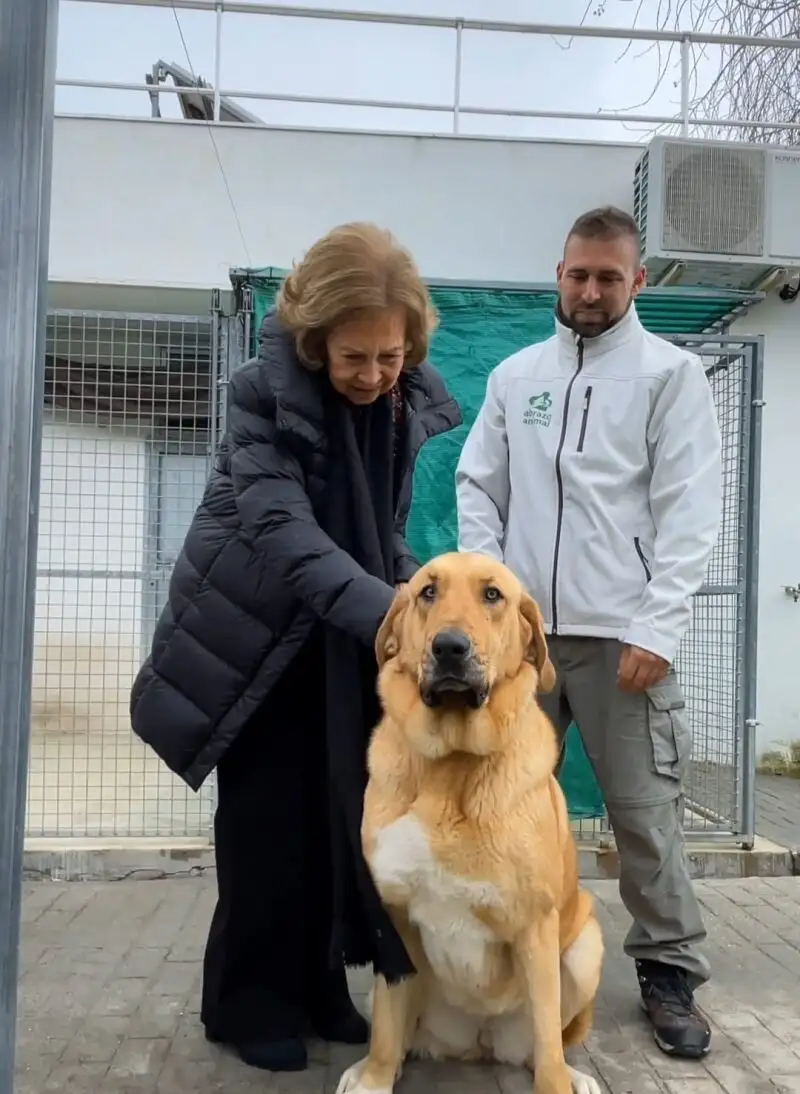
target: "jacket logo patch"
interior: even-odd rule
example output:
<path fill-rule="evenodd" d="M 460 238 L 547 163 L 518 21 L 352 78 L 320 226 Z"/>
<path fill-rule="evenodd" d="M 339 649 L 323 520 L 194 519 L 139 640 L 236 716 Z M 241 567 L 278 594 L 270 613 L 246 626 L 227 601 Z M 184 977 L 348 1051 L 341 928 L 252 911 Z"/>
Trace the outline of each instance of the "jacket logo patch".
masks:
<path fill-rule="evenodd" d="M 546 391 L 529 398 L 527 407 L 523 414 L 523 423 L 547 428 L 551 423 L 552 418 L 551 409 L 553 401 L 550 392 Z"/>

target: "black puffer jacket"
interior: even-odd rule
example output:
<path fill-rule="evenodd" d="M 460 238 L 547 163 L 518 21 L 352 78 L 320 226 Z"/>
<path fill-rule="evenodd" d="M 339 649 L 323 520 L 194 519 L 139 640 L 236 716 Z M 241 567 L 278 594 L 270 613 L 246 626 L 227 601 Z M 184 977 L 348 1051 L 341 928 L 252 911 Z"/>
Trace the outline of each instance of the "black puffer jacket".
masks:
<path fill-rule="evenodd" d="M 318 618 L 371 644 L 394 593 L 385 583 L 369 575 L 322 531 L 317 521 L 325 490 L 327 452 L 321 378 L 299 364 L 292 339 L 273 316 L 267 316 L 261 330 L 259 355 L 234 373 L 228 387 L 228 430 L 170 581 L 168 600 L 157 625 L 151 651 L 134 684 L 131 699 L 132 728 L 192 789 L 198 789 L 306 640 Z M 418 567 L 402 538 L 410 506 L 413 466 L 423 442 L 460 424 L 460 411 L 433 367 L 425 364 L 406 374 L 406 434 L 395 532 L 396 580 L 407 580 Z"/>

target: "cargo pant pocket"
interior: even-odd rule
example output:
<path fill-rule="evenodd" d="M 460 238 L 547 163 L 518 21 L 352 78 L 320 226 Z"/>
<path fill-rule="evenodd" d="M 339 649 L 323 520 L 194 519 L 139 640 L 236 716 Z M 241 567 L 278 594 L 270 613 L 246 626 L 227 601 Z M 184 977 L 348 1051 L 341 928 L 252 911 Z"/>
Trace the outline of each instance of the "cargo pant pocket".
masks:
<path fill-rule="evenodd" d="M 657 774 L 678 780 L 683 778 L 691 753 L 692 741 L 684 694 L 676 677 L 671 676 L 647 690 L 647 719 L 653 757 L 653 768 Z"/>

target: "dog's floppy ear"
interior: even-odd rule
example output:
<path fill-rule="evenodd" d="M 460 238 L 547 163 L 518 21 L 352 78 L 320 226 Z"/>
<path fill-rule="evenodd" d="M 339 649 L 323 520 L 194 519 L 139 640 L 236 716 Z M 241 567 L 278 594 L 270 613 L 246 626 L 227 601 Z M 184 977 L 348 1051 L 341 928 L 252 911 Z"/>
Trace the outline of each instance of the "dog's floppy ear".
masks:
<path fill-rule="evenodd" d="M 543 692 L 551 692 L 555 686 L 556 680 L 555 670 L 549 658 L 543 620 L 537 604 L 527 593 L 523 593 L 520 605 L 520 613 L 522 620 L 523 641 L 527 641 L 525 658 L 536 667 L 539 677 L 539 690 Z"/>
<path fill-rule="evenodd" d="M 386 663 L 398 654 L 400 646 L 399 632 L 410 598 L 405 585 L 397 593 L 378 631 L 375 646 L 376 657 L 379 671 Z"/>

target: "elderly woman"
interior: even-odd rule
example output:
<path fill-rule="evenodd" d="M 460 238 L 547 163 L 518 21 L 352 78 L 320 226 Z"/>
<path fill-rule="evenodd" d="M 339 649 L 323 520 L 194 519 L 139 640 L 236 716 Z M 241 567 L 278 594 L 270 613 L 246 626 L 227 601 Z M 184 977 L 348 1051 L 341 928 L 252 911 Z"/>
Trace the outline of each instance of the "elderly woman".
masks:
<path fill-rule="evenodd" d="M 175 570 L 150 653 L 132 690 L 133 730 L 195 790 L 216 766 L 219 796 L 214 831 L 219 895 L 205 955 L 202 1017 L 208 1038 L 230 1044 L 247 1064 L 271 1070 L 297 1070 L 306 1067 L 306 1029 L 331 1042 L 363 1043 L 369 1030 L 349 997 L 344 967 L 370 963 L 392 981 L 413 970 L 408 957 L 377 897 L 361 853 L 360 830 L 368 736 L 378 717 L 373 639 L 399 585 L 418 567 L 404 542 L 415 460 L 425 440 L 459 425 L 460 412 L 426 357 L 435 314 L 412 258 L 385 232 L 364 223 L 338 227 L 314 245 L 283 283 L 275 311 L 263 321 L 258 356 L 233 374 L 228 388 L 228 429 Z"/>

